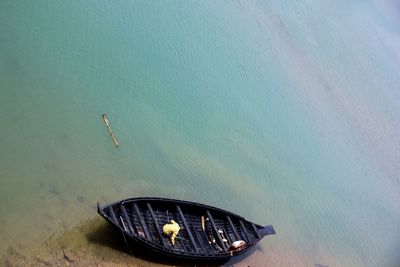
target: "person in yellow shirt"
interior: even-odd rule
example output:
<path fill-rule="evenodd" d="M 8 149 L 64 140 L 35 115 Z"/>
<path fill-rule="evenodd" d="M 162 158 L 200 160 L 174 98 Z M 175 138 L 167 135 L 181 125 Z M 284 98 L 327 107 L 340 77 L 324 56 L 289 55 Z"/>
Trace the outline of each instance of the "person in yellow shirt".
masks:
<path fill-rule="evenodd" d="M 178 224 L 173 220 L 171 220 L 170 223 L 165 224 L 163 227 L 163 233 L 167 235 L 171 235 L 171 242 L 174 246 L 175 242 L 175 239 L 180 230 L 180 228 Z"/>

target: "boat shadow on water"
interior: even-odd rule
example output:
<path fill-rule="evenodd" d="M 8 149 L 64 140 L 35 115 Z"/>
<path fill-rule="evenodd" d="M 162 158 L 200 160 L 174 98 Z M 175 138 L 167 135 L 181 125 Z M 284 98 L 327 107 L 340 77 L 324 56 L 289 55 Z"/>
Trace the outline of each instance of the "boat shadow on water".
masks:
<path fill-rule="evenodd" d="M 102 223 L 101 226 L 97 227 L 92 231 L 88 231 L 85 235 L 86 238 L 89 243 L 94 244 L 100 245 L 116 251 L 125 253 L 127 252 L 126 247 L 126 245 L 118 238 L 115 237 L 122 234 L 118 232 L 118 230 L 108 224 Z"/>

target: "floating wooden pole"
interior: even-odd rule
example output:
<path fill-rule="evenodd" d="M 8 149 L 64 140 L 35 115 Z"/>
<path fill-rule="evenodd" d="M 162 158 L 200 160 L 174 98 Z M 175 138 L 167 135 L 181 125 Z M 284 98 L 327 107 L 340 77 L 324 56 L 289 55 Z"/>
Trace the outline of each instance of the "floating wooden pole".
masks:
<path fill-rule="evenodd" d="M 113 133 L 108 120 L 105 113 L 103 113 L 102 116 L 104 122 L 106 126 L 107 127 L 113 141 L 116 146 L 119 147 L 119 144 L 115 137 L 115 135 Z"/>

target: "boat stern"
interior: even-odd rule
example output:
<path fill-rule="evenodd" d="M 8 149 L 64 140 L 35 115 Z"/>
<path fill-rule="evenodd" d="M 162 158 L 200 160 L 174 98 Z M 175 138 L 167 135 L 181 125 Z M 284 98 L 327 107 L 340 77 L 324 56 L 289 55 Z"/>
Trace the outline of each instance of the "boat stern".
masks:
<path fill-rule="evenodd" d="M 268 225 L 264 227 L 259 230 L 259 234 L 263 237 L 267 235 L 271 235 L 276 234 L 275 230 L 272 225 Z"/>

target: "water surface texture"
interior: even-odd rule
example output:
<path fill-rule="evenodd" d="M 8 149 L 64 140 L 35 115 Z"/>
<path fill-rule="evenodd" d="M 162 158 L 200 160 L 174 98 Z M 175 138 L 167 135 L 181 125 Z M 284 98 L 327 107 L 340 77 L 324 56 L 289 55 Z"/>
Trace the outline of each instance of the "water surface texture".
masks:
<path fill-rule="evenodd" d="M 10 247 L 24 246 L 70 228 L 77 223 L 95 217 L 95 202 L 104 203 L 128 197 L 151 195 L 184 199 L 215 205 L 236 212 L 257 223 L 274 225 L 278 235 L 264 239 L 254 253 L 240 263 L 246 266 L 400 266 L 400 234 L 400 5 L 395 1 L 266 1 L 6 1 L 0 2 L 0 195 L 0 256 Z M 101 117 L 106 112 L 121 147 L 114 146 Z"/>

